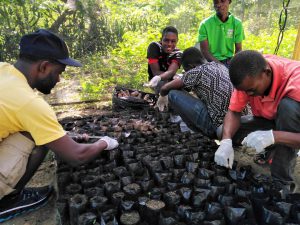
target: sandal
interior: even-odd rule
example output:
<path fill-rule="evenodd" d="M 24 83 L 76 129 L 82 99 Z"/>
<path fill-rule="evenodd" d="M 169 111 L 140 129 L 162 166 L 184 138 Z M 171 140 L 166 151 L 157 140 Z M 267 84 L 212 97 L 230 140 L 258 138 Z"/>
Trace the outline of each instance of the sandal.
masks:
<path fill-rule="evenodd" d="M 271 164 L 272 162 L 271 151 L 268 151 L 266 150 L 260 153 L 255 154 L 253 158 L 253 160 L 256 164 L 261 165 Z"/>

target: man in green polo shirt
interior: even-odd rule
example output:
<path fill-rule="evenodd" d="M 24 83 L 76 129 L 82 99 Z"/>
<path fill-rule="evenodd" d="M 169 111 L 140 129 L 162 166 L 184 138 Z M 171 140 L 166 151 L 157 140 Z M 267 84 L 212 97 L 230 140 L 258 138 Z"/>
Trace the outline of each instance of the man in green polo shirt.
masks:
<path fill-rule="evenodd" d="M 198 41 L 202 52 L 208 61 L 214 61 L 223 63 L 224 65 L 228 67 L 231 59 L 234 54 L 242 50 L 242 42 L 244 39 L 244 32 L 242 24 L 240 20 L 235 17 L 228 11 L 231 0 L 214 0 L 214 6 L 216 13 L 202 21 L 199 27 Z"/>

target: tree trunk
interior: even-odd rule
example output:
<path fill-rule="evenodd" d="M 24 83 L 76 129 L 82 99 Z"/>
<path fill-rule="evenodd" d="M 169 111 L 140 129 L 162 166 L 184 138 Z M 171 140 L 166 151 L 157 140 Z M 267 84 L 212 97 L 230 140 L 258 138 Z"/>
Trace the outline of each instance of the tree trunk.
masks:
<path fill-rule="evenodd" d="M 58 32 L 59 28 L 66 20 L 67 16 L 71 15 L 75 13 L 77 9 L 76 4 L 77 0 L 67 0 L 65 6 L 66 4 L 67 9 L 57 18 L 55 22 L 51 25 L 50 30 L 56 33 Z"/>

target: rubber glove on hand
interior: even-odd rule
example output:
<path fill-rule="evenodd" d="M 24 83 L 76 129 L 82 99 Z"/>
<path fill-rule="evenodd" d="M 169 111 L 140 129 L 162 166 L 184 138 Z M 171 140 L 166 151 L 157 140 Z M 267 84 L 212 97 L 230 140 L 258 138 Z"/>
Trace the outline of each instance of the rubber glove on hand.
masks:
<path fill-rule="evenodd" d="M 154 108 L 158 108 L 160 112 L 161 111 L 164 111 L 165 107 L 167 110 L 168 106 L 168 96 L 166 95 L 167 96 L 162 96 L 160 95 Z"/>
<path fill-rule="evenodd" d="M 161 80 L 161 77 L 158 75 L 157 75 L 153 77 L 148 83 L 144 84 L 144 86 L 148 87 L 155 88 Z"/>
<path fill-rule="evenodd" d="M 111 150 L 118 147 L 119 144 L 117 140 L 114 139 L 107 136 L 105 136 L 101 138 L 100 141 L 103 141 L 107 143 L 107 147 L 103 150 Z"/>
<path fill-rule="evenodd" d="M 247 147 L 255 148 L 256 152 L 259 153 L 263 151 L 264 151 L 265 148 L 273 144 L 275 142 L 272 129 L 267 131 L 258 131 L 252 132 L 245 137 L 242 142 L 242 146 L 243 145 Z"/>
<path fill-rule="evenodd" d="M 234 151 L 232 145 L 232 140 L 230 139 L 223 139 L 220 143 L 220 145 L 216 152 L 215 153 L 214 161 L 215 161 L 217 165 L 223 166 L 228 168 L 232 168 L 234 157 Z"/>

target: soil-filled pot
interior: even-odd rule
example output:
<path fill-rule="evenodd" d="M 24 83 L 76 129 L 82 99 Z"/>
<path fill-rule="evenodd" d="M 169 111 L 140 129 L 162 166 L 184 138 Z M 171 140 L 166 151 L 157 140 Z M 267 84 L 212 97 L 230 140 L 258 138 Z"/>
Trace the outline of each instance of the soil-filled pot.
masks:
<path fill-rule="evenodd" d="M 199 168 L 198 173 L 198 177 L 204 179 L 210 179 L 214 177 L 215 173 L 214 171 L 203 168 Z"/>
<path fill-rule="evenodd" d="M 156 200 L 161 200 L 162 196 L 162 192 L 163 193 L 161 189 L 156 187 L 154 187 L 151 191 L 150 189 L 149 195 L 151 199 Z"/>
<path fill-rule="evenodd" d="M 238 187 L 236 187 L 235 190 L 234 194 L 236 195 L 234 196 L 245 198 L 249 198 L 251 194 L 251 191 L 246 189 L 242 189 Z"/>
<path fill-rule="evenodd" d="M 192 207 L 188 205 L 180 205 L 178 206 L 176 211 L 180 219 L 183 220 L 186 218 L 186 214 L 189 213 L 187 212 L 192 210 Z"/>
<path fill-rule="evenodd" d="M 121 185 L 119 181 L 108 181 L 110 182 L 106 182 L 104 185 L 105 194 L 109 199 L 113 193 L 118 192 L 121 190 Z"/>
<path fill-rule="evenodd" d="M 251 195 L 251 199 L 252 205 L 254 212 L 255 217 L 257 222 L 260 224 L 262 223 L 263 219 L 263 206 L 267 205 L 268 204 L 270 200 L 270 196 L 268 194 L 262 193 L 254 193 L 252 194 Z"/>
<path fill-rule="evenodd" d="M 192 173 L 196 173 L 197 169 L 198 171 L 199 165 L 200 164 L 193 162 L 186 162 L 186 169 L 187 171 Z"/>
<path fill-rule="evenodd" d="M 197 208 L 203 208 L 205 204 L 209 199 L 210 201 L 211 190 L 207 189 L 196 188 L 194 191 L 194 194 L 192 198 L 192 205 Z"/>
<path fill-rule="evenodd" d="M 174 163 L 177 168 L 184 168 L 185 162 L 185 155 L 174 155 Z"/>
<path fill-rule="evenodd" d="M 138 212 L 136 211 L 128 211 L 130 212 L 125 212 L 121 214 L 120 221 L 122 225 L 136 225 L 138 224 L 140 220 L 140 216 Z"/>
<path fill-rule="evenodd" d="M 116 178 L 116 176 L 112 173 L 104 173 L 106 174 L 102 174 L 99 176 L 100 178 L 101 183 L 103 183 L 115 180 Z"/>
<path fill-rule="evenodd" d="M 188 185 L 193 184 L 195 176 L 193 173 L 189 172 L 185 172 L 182 176 L 181 178 L 181 182 L 184 184 Z"/>
<path fill-rule="evenodd" d="M 113 173 L 118 177 L 121 178 L 119 177 L 124 177 L 129 175 L 128 171 L 127 171 L 126 167 L 121 166 L 113 169 Z"/>
<path fill-rule="evenodd" d="M 280 213 L 276 211 L 275 207 L 267 206 L 263 206 L 262 209 L 263 210 L 262 214 L 262 218 L 261 220 L 263 224 L 278 225 L 283 225 L 285 220 Z"/>
<path fill-rule="evenodd" d="M 193 152 L 195 153 L 188 154 L 186 155 L 186 159 L 187 161 L 196 162 L 197 161 L 199 157 L 199 153 L 197 152 Z M 197 162 L 198 166 L 199 168 L 199 165 Z"/>
<path fill-rule="evenodd" d="M 135 201 L 136 201 L 138 197 L 141 192 L 141 188 L 139 184 L 134 183 L 130 183 L 132 184 L 129 184 L 124 187 L 123 188 L 124 193 L 125 193 L 127 198 L 132 200 Z"/>
<path fill-rule="evenodd" d="M 127 176 L 123 177 L 120 179 L 122 187 L 123 187 L 133 182 L 133 177 L 131 176 Z"/>
<path fill-rule="evenodd" d="M 58 199 L 56 203 L 56 206 L 58 210 L 60 216 L 61 222 L 62 224 L 66 224 L 69 219 L 68 216 L 69 216 L 68 213 L 68 203 L 65 201 L 60 201 L 60 199 Z"/>
<path fill-rule="evenodd" d="M 225 224 L 224 220 L 215 220 L 211 221 L 203 221 L 203 225 L 225 225 Z M 245 225 L 244 223 L 243 225 Z"/>
<path fill-rule="evenodd" d="M 99 187 L 93 187 L 85 189 L 84 190 L 85 195 L 89 198 L 91 198 L 95 196 L 104 196 L 104 189 Z"/>
<path fill-rule="evenodd" d="M 148 180 L 141 180 L 139 183 L 141 187 L 143 192 L 147 192 L 149 191 L 155 186 L 154 181 L 155 180 L 150 180 L 146 179 Z"/>
<path fill-rule="evenodd" d="M 150 200 L 146 202 L 145 218 L 144 220 L 148 222 L 150 224 L 158 224 L 159 217 L 160 213 L 165 207 L 165 203 L 163 201 L 157 200 Z"/>
<path fill-rule="evenodd" d="M 211 187 L 210 185 L 211 195 L 214 200 L 216 200 L 217 198 L 220 194 L 224 194 L 226 189 L 225 186 L 219 185 L 212 185 Z"/>
<path fill-rule="evenodd" d="M 213 180 L 214 184 L 221 186 L 225 185 L 230 184 L 230 180 L 226 177 L 224 176 L 215 176 Z"/>
<path fill-rule="evenodd" d="M 167 181 L 171 180 L 172 176 L 172 173 L 168 172 L 159 172 L 161 173 L 156 172 L 155 174 L 154 172 L 154 179 L 158 186 L 165 186 L 167 182 Z"/>
<path fill-rule="evenodd" d="M 101 221 L 101 224 L 108 224 L 106 225 L 110 224 L 109 221 L 113 222 L 111 224 L 117 225 L 117 223 L 113 221 L 116 221 L 117 214 L 117 210 L 115 208 L 111 208 L 109 207 L 111 206 L 106 207 L 109 208 L 111 209 L 109 209 L 105 211 L 100 214 L 101 218 L 103 221 Z M 103 223 L 104 220 L 105 223 Z"/>
<path fill-rule="evenodd" d="M 71 176 L 69 172 L 65 171 L 63 172 L 61 172 L 57 174 L 57 182 L 59 193 L 60 194 L 62 194 L 65 190 L 66 186 L 71 182 Z"/>
<path fill-rule="evenodd" d="M 176 206 L 180 204 L 181 196 L 179 195 L 174 191 L 171 191 L 163 194 L 163 199 L 167 207 L 167 208 L 171 209 L 175 209 Z"/>
<path fill-rule="evenodd" d="M 199 165 L 199 167 L 207 169 L 210 169 L 211 167 L 211 162 L 210 161 L 200 160 Z"/>
<path fill-rule="evenodd" d="M 240 169 L 234 170 L 229 170 L 229 176 L 235 181 L 239 180 L 243 180 L 251 175 L 252 171 L 251 173 L 251 166 L 245 166 L 243 167 L 238 168 Z"/>
<path fill-rule="evenodd" d="M 113 160 L 119 161 L 120 159 L 120 151 L 117 149 L 113 150 L 110 150 L 108 153 L 108 158 L 110 161 Z"/>
<path fill-rule="evenodd" d="M 235 183 L 228 183 L 230 184 L 226 184 L 226 193 L 229 194 L 234 194 L 235 192 L 235 191 L 237 184 Z"/>
<path fill-rule="evenodd" d="M 78 223 L 79 215 L 85 212 L 88 202 L 88 200 L 86 196 L 81 194 L 77 194 L 70 198 L 69 203 L 69 208 L 70 224 L 73 225 L 81 225 Z"/>
<path fill-rule="evenodd" d="M 161 163 L 164 170 L 167 170 L 175 167 L 174 166 L 173 158 L 169 156 L 164 156 L 166 157 L 162 157 L 160 160 Z"/>
<path fill-rule="evenodd" d="M 129 163 L 127 166 L 128 169 L 131 175 L 135 176 L 139 176 L 143 175 L 144 171 L 144 170 L 141 163 L 139 162 L 132 162 L 134 163 Z"/>
<path fill-rule="evenodd" d="M 94 213 L 88 212 L 86 213 L 84 213 L 79 216 L 78 223 L 80 225 L 94 225 L 97 218 L 97 217 Z"/>
<path fill-rule="evenodd" d="M 180 180 L 182 176 L 186 170 L 184 169 L 173 169 L 172 173 L 173 175 L 173 179 L 176 180 Z"/>
<path fill-rule="evenodd" d="M 94 213 L 95 211 L 96 215 L 98 212 L 103 210 L 103 206 L 105 206 L 108 202 L 108 198 L 101 196 L 96 196 L 92 197 L 89 201 L 90 207 Z"/>
<path fill-rule="evenodd" d="M 216 175 L 221 176 L 226 176 L 228 172 L 228 169 L 222 166 L 221 166 L 214 164 L 212 166 L 212 170 L 214 171 Z"/>
<path fill-rule="evenodd" d="M 109 172 L 113 170 L 113 169 L 117 167 L 117 161 L 115 160 L 110 161 L 112 162 L 106 163 L 103 167 L 104 171 Z"/>
<path fill-rule="evenodd" d="M 197 225 L 202 223 L 202 220 L 203 222 L 206 216 L 206 213 L 203 211 L 198 210 L 200 209 L 192 209 L 194 210 L 190 210 L 186 212 L 186 222 L 190 225 Z"/>
<path fill-rule="evenodd" d="M 82 192 L 82 188 L 80 184 L 74 183 L 73 184 L 69 184 L 66 188 L 66 193 L 70 195 L 80 194 Z"/>
<path fill-rule="evenodd" d="M 152 175 L 152 177 L 155 173 L 156 172 L 161 172 L 163 170 L 160 162 L 158 161 L 150 161 L 148 167 L 149 170 Z"/>
<path fill-rule="evenodd" d="M 145 196 L 140 196 L 142 197 L 139 197 L 137 202 L 138 206 L 138 210 L 141 217 L 142 218 L 144 219 L 146 210 L 146 202 L 150 200 L 149 198 Z"/>
<path fill-rule="evenodd" d="M 226 207 L 225 207 L 225 214 L 226 220 L 228 225 L 237 225 L 246 218 L 247 212 L 245 208 Z"/>
<path fill-rule="evenodd" d="M 211 180 L 209 179 L 203 179 L 196 177 L 195 176 L 194 182 L 194 186 L 197 187 L 202 188 L 200 187 L 205 188 L 209 188 L 211 185 Z"/>
<path fill-rule="evenodd" d="M 81 181 L 82 185 L 84 188 L 88 188 L 100 185 L 100 177 L 95 175 L 88 175 L 84 177 L 83 177 Z"/>
<path fill-rule="evenodd" d="M 251 220 L 253 223 L 256 221 L 252 205 L 250 199 L 246 198 L 241 198 L 237 197 L 236 200 L 237 201 L 235 205 L 236 208 L 245 208 L 246 210 L 247 218 L 247 222 L 248 220 L 250 224 Z"/>
<path fill-rule="evenodd" d="M 206 219 L 207 220 L 212 220 L 210 221 L 218 220 L 222 220 L 224 217 L 222 207 L 220 203 L 214 202 L 210 202 L 212 203 L 207 203 L 205 208 L 206 216 L 207 214 Z"/>
<path fill-rule="evenodd" d="M 209 151 L 205 152 L 200 152 L 199 156 L 201 160 L 208 161 L 213 161 L 214 157 L 214 153 L 212 152 L 207 152 Z"/>
<path fill-rule="evenodd" d="M 300 225 L 300 193 L 295 193 L 293 194 L 289 194 L 287 197 L 287 201 L 292 204 L 292 206 L 290 216 L 292 220 L 297 221 Z"/>
<path fill-rule="evenodd" d="M 228 194 L 224 195 L 219 195 L 218 198 L 218 202 L 222 204 L 222 206 L 232 206 L 234 203 L 234 197 L 230 195 L 226 195 Z"/>
<path fill-rule="evenodd" d="M 167 189 L 170 191 L 173 191 L 178 189 L 179 187 L 180 189 L 181 183 L 177 180 L 169 180 L 166 185 L 167 185 Z"/>
<path fill-rule="evenodd" d="M 293 205 L 290 203 L 281 201 L 279 202 L 274 203 L 277 210 L 286 220 L 287 217 L 288 219 L 291 213 L 291 210 Z M 300 211 L 299 212 L 300 214 Z"/>
<path fill-rule="evenodd" d="M 160 214 L 159 220 L 159 224 L 157 225 L 173 225 L 177 224 L 176 222 L 178 221 L 178 217 L 176 213 L 172 211 L 162 211 Z"/>
<path fill-rule="evenodd" d="M 190 201 L 192 194 L 192 189 L 187 187 L 183 187 L 178 190 L 178 191 L 182 198 L 182 202 L 185 204 L 189 204 L 190 202 Z"/>
<path fill-rule="evenodd" d="M 125 196 L 125 193 L 123 192 L 116 192 L 112 194 L 111 200 L 112 204 L 118 208 L 119 208 L 121 203 Z"/>

